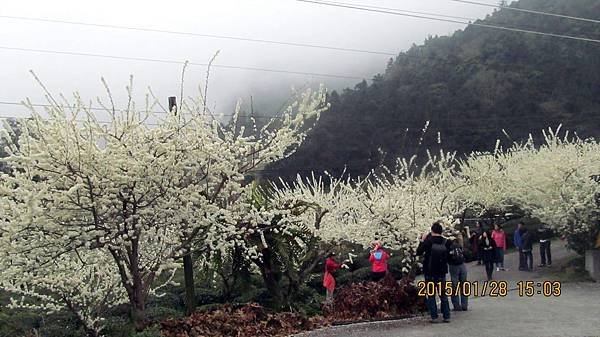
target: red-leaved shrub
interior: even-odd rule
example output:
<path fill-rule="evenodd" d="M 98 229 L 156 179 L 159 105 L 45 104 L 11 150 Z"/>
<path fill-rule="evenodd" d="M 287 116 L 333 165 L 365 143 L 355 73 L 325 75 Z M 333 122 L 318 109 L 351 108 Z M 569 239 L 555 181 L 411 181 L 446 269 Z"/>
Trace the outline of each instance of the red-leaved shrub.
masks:
<path fill-rule="evenodd" d="M 286 312 L 280 313 L 267 313 L 264 308 L 257 304 L 252 303 L 236 309 L 228 305 L 224 305 L 218 309 L 210 311 L 199 311 L 186 318 L 165 321 L 161 322 L 161 331 L 167 337 L 197 337 L 234 336 L 239 337 L 262 336 L 284 336 L 321 327 L 327 325 L 327 321 L 321 316 L 307 318 L 295 313 Z"/>
<path fill-rule="evenodd" d="M 411 284 L 410 280 L 404 279 L 398 282 L 389 274 L 384 279 L 378 282 L 367 282 L 353 283 L 342 287 L 336 293 L 333 305 L 324 307 L 325 317 L 332 322 L 342 322 L 379 319 L 410 316 L 425 309 L 423 298 L 418 297 L 417 288 Z"/>

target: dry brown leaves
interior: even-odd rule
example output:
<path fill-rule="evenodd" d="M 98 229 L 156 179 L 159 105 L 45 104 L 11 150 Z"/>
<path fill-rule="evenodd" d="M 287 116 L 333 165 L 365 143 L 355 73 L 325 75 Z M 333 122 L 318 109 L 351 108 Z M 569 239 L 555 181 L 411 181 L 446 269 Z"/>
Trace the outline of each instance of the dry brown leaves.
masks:
<path fill-rule="evenodd" d="M 196 337 L 233 336 L 237 337 L 264 336 L 286 336 L 296 333 L 310 330 L 327 325 L 327 321 L 322 317 L 305 318 L 295 313 L 286 312 L 280 313 L 269 313 L 258 304 L 252 303 L 237 309 L 226 305 L 219 309 L 208 312 L 204 311 L 197 312 L 189 317 L 161 322 L 161 330 L 166 337 Z"/>
<path fill-rule="evenodd" d="M 404 279 L 398 282 L 388 275 L 385 279 L 379 282 L 365 282 L 349 284 L 341 288 L 336 294 L 333 305 L 325 308 L 325 317 L 329 320 L 335 323 L 403 317 L 414 315 L 416 312 L 424 310 L 424 301 L 417 296 L 417 289 L 409 281 Z"/>

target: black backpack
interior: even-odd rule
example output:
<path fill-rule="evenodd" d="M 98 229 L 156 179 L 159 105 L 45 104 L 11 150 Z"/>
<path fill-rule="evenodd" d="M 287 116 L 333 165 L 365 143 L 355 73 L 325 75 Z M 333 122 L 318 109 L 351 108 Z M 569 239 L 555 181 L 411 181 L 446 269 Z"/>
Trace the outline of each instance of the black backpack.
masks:
<path fill-rule="evenodd" d="M 447 239 L 443 238 L 441 243 L 436 243 L 432 242 L 431 252 L 429 258 L 428 269 L 430 274 L 435 274 L 434 270 L 435 271 L 445 270 L 445 267 L 447 263 L 447 257 L 448 253 L 446 245 Z"/>
<path fill-rule="evenodd" d="M 465 262 L 465 258 L 463 250 L 463 248 L 457 245 L 453 245 L 452 248 L 449 253 L 449 263 L 453 264 L 454 265 L 459 265 Z"/>

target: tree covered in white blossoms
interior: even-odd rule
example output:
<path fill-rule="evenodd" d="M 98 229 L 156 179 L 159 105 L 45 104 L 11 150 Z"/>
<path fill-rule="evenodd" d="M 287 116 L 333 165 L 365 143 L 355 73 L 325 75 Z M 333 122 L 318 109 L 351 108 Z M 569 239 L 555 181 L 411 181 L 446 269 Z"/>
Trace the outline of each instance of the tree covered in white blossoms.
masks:
<path fill-rule="evenodd" d="M 43 303 L 40 307 L 53 311 L 60 306 L 71 310 L 97 333 L 100 329 L 97 306 L 118 304 L 126 299 L 131 308 L 132 318 L 138 331 L 144 328 L 146 299 L 170 282 L 181 258 L 189 253 L 192 243 L 201 247 L 200 253 L 207 254 L 216 249 L 243 244 L 244 226 L 239 225 L 247 216 L 249 206 L 241 196 L 246 192 L 245 173 L 291 154 L 300 143 L 326 106 L 324 88 L 316 91 L 308 90 L 286 109 L 263 127 L 247 130 L 238 122 L 239 105 L 232 121 L 224 121 L 213 115 L 203 99 L 182 101 L 177 112 L 155 113 L 156 104 L 148 98 L 143 106 L 138 106 L 130 98 L 126 109 L 120 111 L 109 105 L 106 110 L 110 119 L 107 123 L 99 120 L 96 113 L 76 95 L 73 102 L 60 103 L 51 98 L 44 117 L 30 104 L 32 118 L 22 121 L 18 142 L 9 147 L 9 157 L 5 159 L 11 170 L 2 176 L 1 248 L 2 265 L 15 271 L 1 275 L 3 289 L 31 297 Z M 27 301 L 18 300 L 12 304 L 27 306 Z"/>
<path fill-rule="evenodd" d="M 594 140 L 583 140 L 567 132 L 561 133 L 559 129 L 543 131 L 544 141 L 537 145 L 531 136 L 524 144 L 515 144 L 507 149 L 502 149 L 499 144 L 494 151 L 486 155 L 478 153 L 470 155 L 460 166 L 461 174 L 471 182 L 465 191 L 464 198 L 491 208 L 505 208 L 509 206 L 516 205 L 529 212 L 533 216 L 548 224 L 568 239 L 571 246 L 581 253 L 586 249 L 593 248 L 594 242 L 600 231 L 599 217 L 600 205 L 600 144 Z"/>

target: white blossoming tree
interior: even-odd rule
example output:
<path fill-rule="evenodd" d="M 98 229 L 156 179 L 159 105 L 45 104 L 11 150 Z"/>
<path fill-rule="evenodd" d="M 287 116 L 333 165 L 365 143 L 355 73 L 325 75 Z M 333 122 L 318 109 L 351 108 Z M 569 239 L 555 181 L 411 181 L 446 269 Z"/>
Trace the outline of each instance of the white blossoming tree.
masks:
<path fill-rule="evenodd" d="M 29 275 L 37 276 L 55 270 L 44 268 L 55 261 L 72 261 L 74 253 L 84 252 L 79 262 L 83 268 L 91 268 L 87 261 L 111 263 L 101 268 L 116 272 L 132 312 L 132 320 L 139 331 L 145 326 L 145 304 L 149 294 L 153 294 L 173 278 L 162 275 L 173 275 L 178 266 L 177 260 L 189 254 L 192 243 L 201 247 L 198 254 L 208 254 L 213 250 L 244 243 L 241 238 L 246 227 L 238 225 L 248 209 L 240 197 L 246 192 L 244 176 L 249 171 L 291 154 L 310 129 L 310 122 L 315 122 L 326 107 L 324 89 L 314 92 L 309 90 L 279 116 L 260 129 L 247 132 L 237 123 L 238 109 L 231 123 L 224 123 L 211 114 L 201 99 L 182 103 L 177 113 L 156 114 L 152 103 L 138 108 L 131 100 L 126 110 L 107 109 L 110 119 L 109 123 L 102 123 L 77 95 L 71 104 L 59 104 L 53 98 L 44 118 L 31 106 L 32 118 L 23 123 L 18 143 L 13 145 L 6 161 L 12 171 L 2 176 L 2 194 L 3 210 L 2 239 L 28 253 L 22 259 L 35 258 L 35 263 L 26 263 L 33 270 Z M 9 251 L 1 255 L 3 259 L 12 259 L 14 254 Z M 9 284 L 14 283 L 9 274 L 0 276 Z M 53 276 L 42 282 L 58 281 L 60 276 Z M 98 304 L 94 302 L 83 301 L 92 307 Z M 158 120 L 154 125 L 149 125 L 148 120 Z M 41 281 L 31 280 L 32 285 Z"/>
<path fill-rule="evenodd" d="M 544 142 L 537 146 L 531 137 L 525 144 L 516 144 L 505 150 L 497 146 L 496 150 L 488 155 L 474 154 L 461 164 L 460 172 L 473 183 L 465 191 L 464 198 L 477 202 L 488 208 L 503 208 L 516 204 L 570 239 L 572 245 L 581 253 L 586 249 L 591 248 L 600 229 L 598 225 L 598 198 L 600 194 L 600 185 L 596 179 L 600 170 L 600 145 L 594 140 L 582 140 L 576 137 L 570 137 L 568 131 L 559 137 L 560 129 L 544 131 Z"/>

